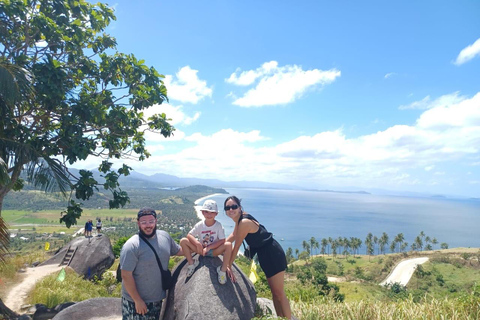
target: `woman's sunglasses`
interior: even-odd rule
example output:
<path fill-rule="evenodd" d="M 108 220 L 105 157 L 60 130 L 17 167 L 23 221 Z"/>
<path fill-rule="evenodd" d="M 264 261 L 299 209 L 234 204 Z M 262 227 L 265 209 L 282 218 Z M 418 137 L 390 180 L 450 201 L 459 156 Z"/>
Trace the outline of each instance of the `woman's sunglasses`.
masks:
<path fill-rule="evenodd" d="M 229 211 L 230 209 L 234 210 L 238 209 L 239 206 L 235 204 L 236 205 L 229 206 L 225 206 L 224 209 L 225 211 Z"/>

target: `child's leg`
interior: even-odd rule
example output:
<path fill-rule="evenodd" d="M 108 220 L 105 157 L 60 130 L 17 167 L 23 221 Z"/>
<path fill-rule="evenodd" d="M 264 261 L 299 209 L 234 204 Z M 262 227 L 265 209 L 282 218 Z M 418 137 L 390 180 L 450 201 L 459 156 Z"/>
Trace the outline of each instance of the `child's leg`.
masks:
<path fill-rule="evenodd" d="M 223 263 L 221 269 L 221 271 L 226 271 L 228 262 L 230 259 L 232 251 L 232 245 L 230 242 L 226 242 L 213 250 L 213 256 L 217 256 L 223 254 Z"/>
<path fill-rule="evenodd" d="M 196 251 L 196 246 L 190 242 L 188 238 L 182 238 L 180 241 L 180 246 L 182 247 L 183 251 L 184 254 L 187 260 L 189 265 L 191 265 L 194 263 L 192 257 L 192 252 L 195 253 Z"/>

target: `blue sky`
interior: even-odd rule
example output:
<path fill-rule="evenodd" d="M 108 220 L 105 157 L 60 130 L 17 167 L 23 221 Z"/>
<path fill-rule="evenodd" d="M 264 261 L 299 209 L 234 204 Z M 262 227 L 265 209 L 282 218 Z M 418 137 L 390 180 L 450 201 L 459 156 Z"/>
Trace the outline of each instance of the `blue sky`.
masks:
<path fill-rule="evenodd" d="M 119 52 L 134 54 L 166 76 L 169 103 L 151 107 L 149 113 L 165 112 L 177 129 L 170 139 L 148 134 L 148 144 L 152 157 L 143 162 L 128 162 L 136 171 L 149 175 L 158 172 L 184 177 L 213 178 L 229 181 L 254 180 L 293 184 L 312 188 L 355 189 L 381 188 L 391 190 L 480 197 L 480 1 L 161 1 L 128 1 L 112 2 L 117 19 L 106 31 L 117 38 Z"/>

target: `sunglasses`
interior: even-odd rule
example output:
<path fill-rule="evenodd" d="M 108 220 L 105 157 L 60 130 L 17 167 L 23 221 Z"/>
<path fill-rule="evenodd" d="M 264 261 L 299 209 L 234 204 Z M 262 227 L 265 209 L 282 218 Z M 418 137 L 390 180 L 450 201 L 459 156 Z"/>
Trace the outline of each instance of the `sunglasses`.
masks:
<path fill-rule="evenodd" d="M 236 205 L 229 206 L 225 206 L 224 209 L 225 211 L 229 211 L 230 209 L 234 210 L 238 209 L 239 206 L 235 204 Z"/>

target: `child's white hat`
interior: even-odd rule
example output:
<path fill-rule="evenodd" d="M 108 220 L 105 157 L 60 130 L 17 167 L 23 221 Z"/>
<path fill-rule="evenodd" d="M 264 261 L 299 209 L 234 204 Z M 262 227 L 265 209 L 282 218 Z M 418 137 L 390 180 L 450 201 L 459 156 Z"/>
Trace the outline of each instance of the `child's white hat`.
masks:
<path fill-rule="evenodd" d="M 218 213 L 217 203 L 213 200 L 209 200 L 211 199 L 205 201 L 201 209 L 201 211 L 205 211 L 214 212 Z"/>

